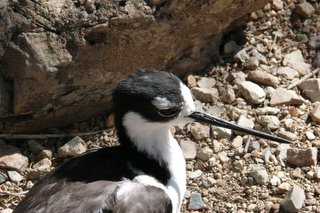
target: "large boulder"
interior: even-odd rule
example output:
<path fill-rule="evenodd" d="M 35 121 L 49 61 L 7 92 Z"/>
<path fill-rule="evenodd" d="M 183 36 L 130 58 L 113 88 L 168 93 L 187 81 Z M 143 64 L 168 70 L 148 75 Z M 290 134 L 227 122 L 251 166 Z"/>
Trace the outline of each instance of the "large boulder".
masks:
<path fill-rule="evenodd" d="M 140 68 L 150 68 L 165 69 L 179 75 L 205 67 L 217 57 L 222 36 L 233 28 L 236 23 L 243 22 L 247 14 L 264 6 L 269 0 L 214 0 L 210 1 L 184 0 L 76 0 L 35 1 L 31 0 L 0 0 L 0 128 L 5 132 L 30 132 L 53 126 L 62 126 L 77 121 L 86 119 L 110 109 L 110 95 L 115 84 L 126 75 Z"/>

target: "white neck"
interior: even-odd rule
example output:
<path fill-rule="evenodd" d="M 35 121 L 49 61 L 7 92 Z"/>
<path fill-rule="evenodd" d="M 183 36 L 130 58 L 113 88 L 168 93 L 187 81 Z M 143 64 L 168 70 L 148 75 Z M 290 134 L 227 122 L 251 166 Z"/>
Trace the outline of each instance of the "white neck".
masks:
<path fill-rule="evenodd" d="M 137 113 L 133 112 L 128 112 L 123 119 L 123 125 L 125 128 L 129 137 L 132 141 L 139 151 L 142 151 L 146 153 L 151 157 L 159 161 L 159 163 L 166 163 L 171 176 L 166 187 L 168 190 L 168 194 L 171 199 L 174 213 L 179 211 L 181 204 L 186 188 L 186 181 L 185 162 L 182 151 L 176 140 L 173 137 L 170 131 L 170 124 L 166 123 L 156 122 L 149 122 Z"/>

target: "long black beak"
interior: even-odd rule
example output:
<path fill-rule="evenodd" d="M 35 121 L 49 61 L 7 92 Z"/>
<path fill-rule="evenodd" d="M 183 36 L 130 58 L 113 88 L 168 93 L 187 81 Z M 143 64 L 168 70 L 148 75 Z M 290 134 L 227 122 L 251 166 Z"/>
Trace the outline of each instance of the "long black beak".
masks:
<path fill-rule="evenodd" d="M 196 111 L 194 112 L 187 117 L 189 117 L 196 120 L 197 121 L 213 125 L 238 131 L 263 138 L 281 143 L 291 143 L 291 141 L 266 133 L 240 126 L 235 124 L 216 117 L 209 114 L 202 112 Z"/>

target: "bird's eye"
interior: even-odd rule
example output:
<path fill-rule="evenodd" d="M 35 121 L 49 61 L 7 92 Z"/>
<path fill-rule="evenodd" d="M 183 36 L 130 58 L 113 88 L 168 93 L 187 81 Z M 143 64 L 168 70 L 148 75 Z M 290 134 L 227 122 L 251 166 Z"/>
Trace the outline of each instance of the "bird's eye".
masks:
<path fill-rule="evenodd" d="M 158 109 L 158 112 L 161 116 L 166 117 L 172 117 L 178 114 L 180 110 L 179 109 L 178 107 L 171 107 L 173 108 L 163 109 Z"/>

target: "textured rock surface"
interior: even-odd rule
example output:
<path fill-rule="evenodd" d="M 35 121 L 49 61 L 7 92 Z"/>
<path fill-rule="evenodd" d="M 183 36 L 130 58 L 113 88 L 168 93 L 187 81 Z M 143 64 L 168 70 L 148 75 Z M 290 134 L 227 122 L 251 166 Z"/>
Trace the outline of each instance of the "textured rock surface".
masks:
<path fill-rule="evenodd" d="M 0 100 L 0 121 L 5 124 L 7 130 L 14 131 L 33 131 L 47 127 L 64 125 L 88 118 L 110 109 L 110 94 L 116 82 L 127 74 L 133 72 L 139 68 L 155 68 L 168 70 L 178 74 L 182 74 L 192 70 L 198 70 L 209 64 L 218 53 L 220 41 L 223 34 L 229 31 L 235 23 L 243 22 L 246 14 L 262 7 L 269 1 L 265 0 L 247 0 L 239 2 L 234 0 L 200 1 L 180 1 L 176 0 L 156 1 L 131 0 L 127 1 L 104 1 L 100 0 L 86 1 L 78 1 L 64 0 L 36 2 L 30 0 L 22 1 L 13 1 L 3 0 L 1 4 L 0 15 L 2 19 L 0 25 L 0 36 Z M 7 126 L 7 120 L 14 121 L 13 126 Z"/>

